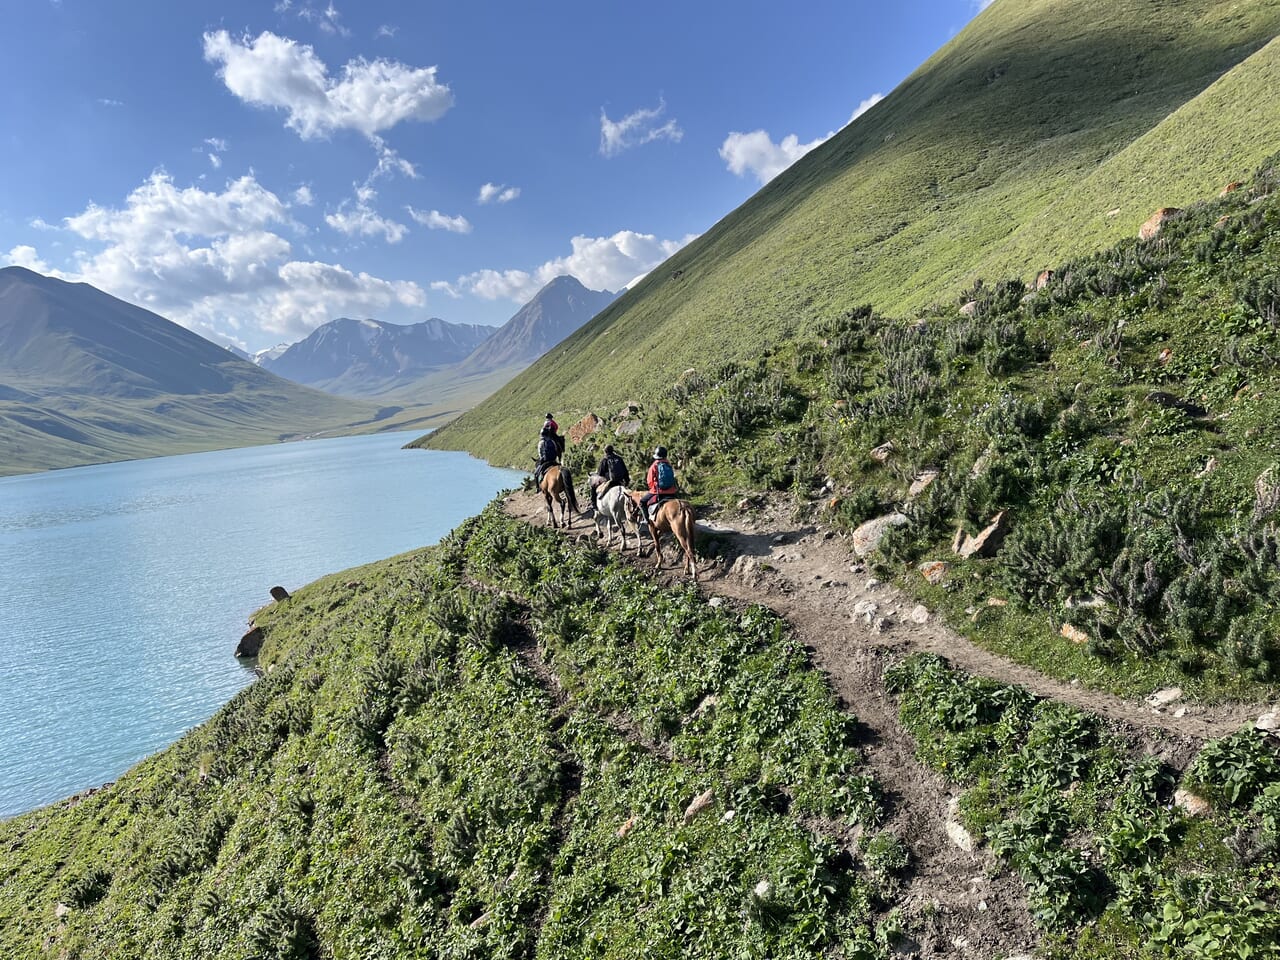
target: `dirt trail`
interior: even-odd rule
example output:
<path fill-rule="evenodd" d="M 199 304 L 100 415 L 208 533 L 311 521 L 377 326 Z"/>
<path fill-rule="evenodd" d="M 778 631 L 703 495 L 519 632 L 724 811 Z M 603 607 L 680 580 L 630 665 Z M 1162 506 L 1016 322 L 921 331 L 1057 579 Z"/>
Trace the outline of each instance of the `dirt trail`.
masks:
<path fill-rule="evenodd" d="M 1259 716 L 1263 705 L 1187 706 L 1183 716 L 1173 715 L 1183 704 L 1161 709 L 1051 678 L 978 647 L 932 617 L 923 625 L 908 618 L 917 603 L 890 585 L 880 584 L 861 567 L 844 537 L 792 521 L 783 509 L 774 509 L 729 523 L 718 521 L 700 525 L 719 539 L 721 556 L 700 568 L 700 586 L 707 594 L 767 605 L 787 620 L 817 666 L 828 674 L 837 697 L 861 721 L 870 770 L 889 795 L 890 813 L 886 828 L 901 836 L 913 853 L 913 871 L 901 900 L 913 941 L 904 946 L 903 955 L 920 957 L 993 958 L 1029 953 L 1037 939 L 1018 881 L 1000 869 L 983 850 L 964 852 L 947 836 L 948 802 L 959 792 L 915 760 L 913 740 L 897 721 L 896 706 L 885 690 L 882 677 L 885 664 L 908 652 L 935 651 L 966 672 L 1011 684 L 1103 716 L 1119 732 L 1178 767 L 1186 765 L 1203 740 L 1224 735 Z M 505 501 L 507 513 L 532 523 L 546 524 L 545 507 L 530 494 L 516 493 Z M 579 518 L 568 534 L 594 543 L 595 531 L 592 521 Z M 665 547 L 667 564 L 663 577 L 678 580 L 678 553 Z M 852 846 L 858 831 L 827 824 L 822 829 L 840 834 Z M 855 608 L 875 603 L 871 622 Z M 872 625 L 881 616 L 886 620 L 878 632 Z"/>

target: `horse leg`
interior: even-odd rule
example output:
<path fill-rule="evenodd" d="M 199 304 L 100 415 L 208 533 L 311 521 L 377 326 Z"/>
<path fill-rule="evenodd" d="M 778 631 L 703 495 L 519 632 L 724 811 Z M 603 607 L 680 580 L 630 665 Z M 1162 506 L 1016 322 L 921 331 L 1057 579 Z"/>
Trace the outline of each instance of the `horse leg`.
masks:
<path fill-rule="evenodd" d="M 650 527 L 656 558 L 655 569 L 661 569 L 663 562 L 663 558 L 660 545 L 659 534 L 656 523 L 651 523 Z"/>
<path fill-rule="evenodd" d="M 554 515 L 552 505 L 552 498 L 550 493 L 544 491 L 543 495 L 545 499 L 546 509 L 549 523 L 553 528 L 557 526 Z"/>

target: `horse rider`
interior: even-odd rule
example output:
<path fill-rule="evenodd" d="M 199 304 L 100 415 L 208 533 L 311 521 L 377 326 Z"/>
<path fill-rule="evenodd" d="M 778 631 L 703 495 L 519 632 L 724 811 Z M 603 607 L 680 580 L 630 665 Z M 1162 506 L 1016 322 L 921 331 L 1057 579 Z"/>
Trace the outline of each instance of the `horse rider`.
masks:
<path fill-rule="evenodd" d="M 605 447 L 603 459 L 602 457 L 596 472 L 599 479 L 591 489 L 591 502 L 593 510 L 596 509 L 598 497 L 614 486 L 625 485 L 630 482 L 630 476 L 623 460 L 616 452 L 614 446 L 610 444 Z"/>
<path fill-rule="evenodd" d="M 547 413 L 542 429 L 541 436 L 550 436 L 554 439 L 558 446 L 558 455 L 562 456 L 564 452 L 566 444 L 566 438 L 558 434 L 558 425 L 551 413 Z"/>
<path fill-rule="evenodd" d="M 538 445 L 534 477 L 535 486 L 540 485 L 543 476 L 549 467 L 559 462 L 560 457 L 564 447 L 563 439 L 558 434 L 558 426 L 549 412 L 542 428 Z"/>
<path fill-rule="evenodd" d="M 676 496 L 678 491 L 674 470 L 667 458 L 667 449 L 663 446 L 658 446 L 653 453 L 653 461 L 647 471 L 646 482 L 649 492 L 642 497 L 640 502 L 643 510 L 647 512 L 650 504 L 661 499 Z"/>

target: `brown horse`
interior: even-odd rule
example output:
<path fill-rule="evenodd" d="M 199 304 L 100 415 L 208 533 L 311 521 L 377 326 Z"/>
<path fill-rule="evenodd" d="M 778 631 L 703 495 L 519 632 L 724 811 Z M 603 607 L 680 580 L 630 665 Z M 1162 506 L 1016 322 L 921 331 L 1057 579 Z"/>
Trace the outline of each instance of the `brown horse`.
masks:
<path fill-rule="evenodd" d="M 538 487 L 539 491 L 544 495 L 549 523 L 554 527 L 561 525 L 571 529 L 573 514 L 580 512 L 571 474 L 566 468 L 556 464 L 547 468 Z M 556 523 L 553 507 L 557 502 L 560 507 L 560 524 Z M 573 513 L 569 512 L 570 507 Z"/>
<path fill-rule="evenodd" d="M 659 536 L 666 531 L 674 535 L 685 558 L 685 568 L 692 580 L 697 581 L 696 558 L 694 548 L 694 512 L 687 500 L 669 499 L 662 502 L 657 511 L 653 521 L 648 523 L 657 559 L 656 567 L 661 568 L 663 561 Z M 640 502 L 645 493 L 636 491 L 626 491 L 632 519 L 638 525 L 647 521 Z"/>

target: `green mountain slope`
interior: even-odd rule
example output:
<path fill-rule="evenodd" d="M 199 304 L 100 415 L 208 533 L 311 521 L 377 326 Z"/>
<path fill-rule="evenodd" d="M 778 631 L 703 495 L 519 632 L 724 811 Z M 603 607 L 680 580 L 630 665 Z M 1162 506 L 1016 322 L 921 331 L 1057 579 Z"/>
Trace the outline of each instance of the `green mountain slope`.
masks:
<path fill-rule="evenodd" d="M 0 269 L 0 475 L 101 462 L 270 442 L 358 425 L 381 426 L 388 411 L 370 403 L 335 397 L 284 380 L 157 315 L 110 296 L 86 284 L 72 284 L 15 267 Z"/>
<path fill-rule="evenodd" d="M 1033 230 L 1018 232 L 1043 215 L 1062 238 L 1077 238 L 1075 223 L 1057 218 L 1095 209 L 1105 190 L 1089 178 L 1115 157 L 1118 169 L 1153 178 L 1141 197 L 1160 196 L 1159 205 L 1171 205 L 1163 186 L 1203 194 L 1247 173 L 1274 149 L 1273 130 L 1280 94 L 1271 82 L 1275 51 L 1262 49 L 1280 33 L 1280 2 L 1252 0 L 1228 6 L 1207 0 L 1153 3 L 1148 0 L 998 0 L 876 107 L 786 171 L 507 387 L 431 439 L 433 445 L 463 447 L 503 463 L 524 462 L 531 424 L 547 409 L 571 415 L 609 409 L 714 360 L 752 357 L 764 346 L 866 301 L 896 314 L 957 294 L 980 269 L 1028 276 L 1061 256 Z M 1095 244 L 1124 236 L 1143 215 L 1130 210 L 1085 230 L 1081 243 Z M 1224 154 L 1203 150 L 1204 139 L 1235 146 Z"/>

